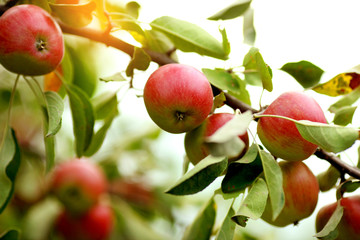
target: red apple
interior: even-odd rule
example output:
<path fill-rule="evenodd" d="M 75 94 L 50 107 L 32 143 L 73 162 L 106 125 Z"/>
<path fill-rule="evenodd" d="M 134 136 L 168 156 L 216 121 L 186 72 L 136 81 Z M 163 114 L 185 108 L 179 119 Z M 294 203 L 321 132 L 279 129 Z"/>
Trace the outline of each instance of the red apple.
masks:
<path fill-rule="evenodd" d="M 192 164 L 197 164 L 201 160 L 210 154 L 210 151 L 208 147 L 204 142 L 206 137 L 210 137 L 214 133 L 227 122 L 232 119 L 235 115 L 228 113 L 217 113 L 211 115 L 198 127 L 189 132 L 186 133 L 184 141 L 185 149 L 187 156 Z M 231 160 L 239 159 L 247 150 L 249 146 L 249 142 L 248 133 L 246 133 L 238 137 L 245 143 L 245 147 L 239 156 Z"/>
<path fill-rule="evenodd" d="M 213 103 L 213 96 L 210 84 L 204 74 L 195 68 L 191 66 L 180 64 L 167 64 L 159 68 L 152 73 L 147 82 L 144 89 L 144 102 L 148 113 L 152 120 L 162 129 L 171 133 L 181 133 L 189 131 L 200 125 L 206 118 L 212 109 Z"/>
<path fill-rule="evenodd" d="M 283 227 L 290 224 L 297 224 L 301 220 L 310 216 L 313 212 L 317 204 L 319 191 L 319 186 L 316 177 L 306 165 L 302 161 L 292 162 L 283 161 L 279 163 L 281 168 L 283 177 L 283 188 L 285 196 L 285 205 L 277 218 L 273 222 L 272 217 L 272 210 L 269 200 L 261 218 L 274 226 Z"/>
<path fill-rule="evenodd" d="M 338 233 L 338 237 L 334 240 L 360 240 L 360 195 L 354 195 L 356 196 L 345 197 L 340 200 L 340 205 L 343 206 L 343 214 L 342 218 L 337 227 Z M 316 218 L 316 230 L 317 232 L 321 231 L 328 221 L 335 210 L 338 202 L 336 202 L 323 207 L 319 211 Z"/>
<path fill-rule="evenodd" d="M 51 190 L 65 206 L 68 210 L 77 214 L 80 214 L 86 211 L 98 201 L 101 195 L 107 191 L 107 181 L 103 173 L 99 167 L 88 159 L 75 159 L 61 163 L 56 166 L 52 174 L 51 185 Z"/>
<path fill-rule="evenodd" d="M 317 145 L 309 142 L 302 137 L 293 122 L 288 120 L 272 117 L 261 117 L 258 122 L 257 131 L 259 137 L 264 146 L 275 156 L 290 161 L 297 161 L 306 159 L 316 151 Z M 279 96 L 275 101 L 270 104 L 263 114 L 283 116 L 297 120 L 307 120 L 315 122 L 326 123 L 326 119 L 322 110 L 318 103 L 311 97 L 301 92 L 286 92 Z"/>
<path fill-rule="evenodd" d="M 48 12 L 35 5 L 24 4 L 15 6 L 6 11 L 0 18 L 0 63 L 8 70 L 15 73 L 26 75 L 42 75 L 53 71 L 60 63 L 64 54 L 64 44 L 62 32 L 59 26 Z"/>
<path fill-rule="evenodd" d="M 114 220 L 113 211 L 108 205 L 102 204 L 97 204 L 88 211 L 83 215 L 79 216 L 74 216 L 70 213 L 65 210 L 61 212 L 57 218 L 55 223 L 55 227 L 57 231 L 64 239 L 69 240 L 104 240 L 108 238 L 113 228 Z"/>

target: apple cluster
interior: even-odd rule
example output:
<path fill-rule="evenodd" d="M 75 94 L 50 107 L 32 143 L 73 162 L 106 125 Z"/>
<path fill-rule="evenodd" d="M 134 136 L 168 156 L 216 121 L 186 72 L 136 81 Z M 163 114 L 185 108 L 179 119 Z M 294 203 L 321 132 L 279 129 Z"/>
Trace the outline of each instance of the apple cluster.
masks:
<path fill-rule="evenodd" d="M 102 240 L 107 239 L 112 230 L 114 218 L 112 209 L 103 197 L 107 190 L 107 181 L 101 169 L 95 164 L 88 159 L 71 159 L 71 160 L 58 164 L 54 169 L 52 173 L 50 185 L 51 191 L 57 198 L 61 202 L 64 207 L 58 216 L 55 223 L 55 228 L 59 234 L 68 240 L 76 239 L 89 240 Z"/>

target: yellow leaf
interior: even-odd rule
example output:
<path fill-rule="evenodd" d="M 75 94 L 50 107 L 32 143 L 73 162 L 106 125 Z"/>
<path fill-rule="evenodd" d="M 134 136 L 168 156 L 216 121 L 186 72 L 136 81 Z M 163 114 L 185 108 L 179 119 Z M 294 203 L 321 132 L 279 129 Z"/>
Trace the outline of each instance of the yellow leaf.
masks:
<path fill-rule="evenodd" d="M 354 72 L 345 72 L 347 73 L 343 73 L 339 74 L 327 82 L 316 86 L 312 89 L 316 92 L 330 96 L 336 96 L 343 95 L 349 93 L 358 86 L 360 85 L 360 76 L 358 73 Z"/>

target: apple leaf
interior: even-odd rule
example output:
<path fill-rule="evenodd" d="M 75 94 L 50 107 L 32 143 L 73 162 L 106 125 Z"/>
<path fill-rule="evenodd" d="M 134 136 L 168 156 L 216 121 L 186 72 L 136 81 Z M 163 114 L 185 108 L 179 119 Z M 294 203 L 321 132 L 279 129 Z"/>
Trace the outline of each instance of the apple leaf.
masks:
<path fill-rule="evenodd" d="M 123 76 L 123 74 L 119 72 L 114 74 L 113 75 L 101 78 L 100 77 L 100 81 L 107 82 L 123 82 L 128 80 Z"/>
<path fill-rule="evenodd" d="M 305 88 L 309 88 L 314 86 L 314 85 L 318 84 L 324 71 L 322 69 L 310 62 L 306 61 L 302 60 L 304 61 L 286 63 L 286 64 L 281 67 L 281 71 L 282 70 L 286 72 L 295 78 L 295 80 Z"/>
<path fill-rule="evenodd" d="M 174 18 L 169 16 L 164 16 L 154 20 L 150 24 L 153 29 L 163 32 L 174 43 L 175 47 L 182 51 L 187 52 L 194 52 L 199 54 L 216 58 L 226 60 L 228 57 L 224 49 L 222 44 L 210 34 L 203 29 L 196 25 L 192 23 Z"/>
<path fill-rule="evenodd" d="M 243 163 L 248 164 L 246 163 L 251 163 L 256 160 L 256 159 L 258 155 L 258 146 L 256 144 L 252 144 L 249 148 L 247 152 L 245 154 L 241 159 L 235 161 L 234 163 Z"/>
<path fill-rule="evenodd" d="M 95 115 L 95 119 L 97 120 L 101 120 L 105 119 L 110 116 L 116 115 L 119 113 L 118 110 L 118 102 L 116 92 L 106 91 L 90 100 L 92 101 L 92 103 Z"/>
<path fill-rule="evenodd" d="M 333 113 L 334 113 L 340 109 L 347 106 L 350 106 L 357 101 L 360 97 L 360 87 L 358 87 L 351 92 L 345 95 L 336 102 L 329 107 L 329 111 Z"/>
<path fill-rule="evenodd" d="M 210 20 L 227 20 L 236 18 L 242 16 L 246 11 L 249 7 L 252 1 L 253 0 L 241 0 L 225 8 L 208 18 Z"/>
<path fill-rule="evenodd" d="M 346 192 L 352 192 L 356 191 L 359 187 L 360 189 L 360 182 L 359 180 L 355 181 L 350 181 L 348 180 L 341 184 L 340 189 L 339 187 L 339 191 L 343 193 Z"/>
<path fill-rule="evenodd" d="M 244 43 L 246 44 L 253 45 L 255 41 L 256 37 L 256 31 L 254 25 L 254 9 L 250 8 L 248 8 L 246 12 L 244 14 L 243 25 L 243 29 Z"/>
<path fill-rule="evenodd" d="M 256 61 L 256 65 L 258 72 L 259 72 L 262 83 L 264 89 L 270 92 L 273 90 L 272 79 L 272 73 L 270 69 L 264 61 L 262 56 L 258 51 L 255 55 Z"/>
<path fill-rule="evenodd" d="M 134 72 L 134 69 L 143 70 L 143 71 L 147 69 L 149 66 L 151 61 L 151 57 L 142 49 L 137 47 L 136 46 L 131 60 L 128 65 L 126 69 L 126 74 L 128 77 L 133 76 Z"/>
<path fill-rule="evenodd" d="M 7 231 L 2 234 L 1 233 L 0 240 L 16 240 L 20 239 L 20 235 L 18 230 L 16 230 L 12 229 Z"/>
<path fill-rule="evenodd" d="M 234 233 L 235 233 L 236 223 L 231 219 L 233 215 L 234 217 L 235 212 L 232 205 L 231 205 L 225 218 L 222 223 L 215 240 L 226 240 L 233 239 Z"/>
<path fill-rule="evenodd" d="M 224 51 L 226 55 L 229 55 L 231 51 L 230 43 L 228 38 L 227 33 L 225 28 L 221 29 L 219 29 L 220 32 L 222 36 L 222 43 Z"/>
<path fill-rule="evenodd" d="M 340 177 L 340 173 L 335 167 L 331 165 L 327 170 L 317 175 L 317 179 L 319 184 L 320 191 L 325 192 L 325 191 L 329 191 L 331 189 L 335 186 L 337 182 Z"/>
<path fill-rule="evenodd" d="M 160 53 L 167 53 L 170 51 L 176 50 L 174 45 L 168 37 L 163 33 L 162 32 L 151 29 L 149 30 L 145 30 L 144 33 L 146 40 L 144 44 L 144 47 Z"/>
<path fill-rule="evenodd" d="M 196 193 L 203 190 L 219 176 L 224 172 L 227 166 L 228 162 L 227 157 L 214 157 L 210 155 L 203 159 L 197 164 L 189 171 L 185 174 L 168 190 L 165 192 L 174 195 L 187 195 Z"/>
<path fill-rule="evenodd" d="M 84 92 L 79 88 L 75 85 L 70 84 L 66 86 L 66 90 L 69 97 L 73 123 L 73 128 L 75 139 L 76 154 L 79 157 L 83 156 L 84 152 L 89 146 L 93 135 L 93 131 L 95 119 L 92 105 L 90 101 L 85 92 Z"/>
<path fill-rule="evenodd" d="M 259 219 L 262 215 L 265 209 L 269 192 L 268 191 L 267 186 L 265 182 L 262 178 L 258 178 L 254 183 L 250 189 L 249 192 L 244 200 L 235 216 L 232 217 L 232 220 L 236 222 L 239 226 L 245 227 L 247 222 L 249 218 L 255 220 Z"/>
<path fill-rule="evenodd" d="M 96 7 L 96 3 L 93 1 L 89 1 L 85 3 L 73 4 L 59 4 L 49 3 L 51 10 L 60 18 L 62 22 L 71 26 L 79 28 L 84 27 L 91 23 L 93 16 L 93 12 L 95 11 Z"/>
<path fill-rule="evenodd" d="M 222 90 L 227 91 L 232 95 L 242 101 L 250 105 L 251 104 L 250 99 L 249 93 L 246 89 L 246 83 L 242 80 L 236 75 L 230 71 L 223 69 L 215 68 L 217 69 L 210 69 L 204 68 L 202 70 L 205 75 L 211 84 Z"/>
<path fill-rule="evenodd" d="M 273 210 L 273 214 L 272 219 L 276 219 L 282 210 L 285 204 L 285 197 L 282 182 L 283 182 L 282 173 L 281 169 L 279 165 L 271 154 L 263 150 L 259 150 L 260 156 L 262 163 L 264 172 L 265 180 L 267 184 L 271 206 Z"/>
<path fill-rule="evenodd" d="M 50 91 L 44 92 L 45 96 L 47 105 L 48 125 L 48 130 L 46 134 L 46 137 L 55 135 L 60 129 L 61 128 L 62 116 L 64 109 L 64 104 L 62 99 L 56 92 Z"/>
<path fill-rule="evenodd" d="M 356 72 L 346 72 L 336 75 L 335 77 L 324 83 L 314 86 L 313 89 L 316 92 L 330 96 L 338 96 L 350 93 L 351 92 L 360 85 L 360 74 Z"/>
<path fill-rule="evenodd" d="M 354 128 L 345 127 L 336 125 L 332 125 L 315 122 L 304 120 L 295 121 L 296 126 L 303 138 L 310 142 L 315 144 L 319 146 L 326 151 L 337 153 L 345 150 L 352 146 L 359 137 L 359 130 Z"/>
<path fill-rule="evenodd" d="M 340 108 L 335 111 L 335 115 L 333 120 L 334 124 L 345 126 L 351 123 L 352 123 L 353 116 L 357 108 L 357 106 L 347 106 Z"/>
<path fill-rule="evenodd" d="M 15 182 L 16 177 L 20 166 L 21 160 L 21 156 L 20 149 L 16 139 L 15 132 L 11 129 L 6 128 L 4 132 L 5 136 L 0 143 L 0 186 L 1 184 L 0 193 L 0 214 L 4 211 L 11 199 L 14 192 Z"/>
<path fill-rule="evenodd" d="M 229 165 L 227 172 L 221 184 L 221 188 L 224 193 L 231 193 L 245 190 L 249 186 L 255 181 L 255 180 L 263 171 L 262 163 L 260 157 L 256 151 L 257 157 L 255 154 L 255 159 L 250 163 L 242 163 L 234 162 Z"/>
<path fill-rule="evenodd" d="M 183 236 L 182 240 L 209 240 L 212 234 L 212 230 L 215 223 L 216 215 L 216 205 L 213 196 L 200 211 L 191 225 L 187 227 Z"/>
<path fill-rule="evenodd" d="M 343 208 L 340 204 L 340 202 L 339 200 L 336 208 L 332 215 L 322 230 L 315 235 L 314 237 L 316 237 L 320 239 L 327 239 L 327 237 L 331 236 L 335 236 L 335 237 L 330 239 L 335 239 L 337 233 L 337 232 L 336 228 L 340 221 L 342 217 L 343 213 Z"/>

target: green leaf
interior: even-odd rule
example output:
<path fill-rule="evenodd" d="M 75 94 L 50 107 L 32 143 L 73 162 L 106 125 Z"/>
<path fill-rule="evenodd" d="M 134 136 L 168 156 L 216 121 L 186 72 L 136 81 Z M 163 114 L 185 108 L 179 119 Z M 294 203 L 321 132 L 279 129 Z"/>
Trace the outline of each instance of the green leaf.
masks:
<path fill-rule="evenodd" d="M 5 232 L 0 236 L 0 240 L 18 240 L 20 239 L 20 235 L 18 230 L 17 230 L 11 229 L 13 230 L 9 230 Z"/>
<path fill-rule="evenodd" d="M 220 32 L 222 36 L 222 42 L 224 51 L 226 55 L 229 55 L 231 51 L 230 43 L 228 39 L 227 33 L 225 28 L 221 29 L 219 29 Z"/>
<path fill-rule="evenodd" d="M 332 215 L 324 227 L 320 232 L 316 233 L 315 237 L 319 238 L 320 239 L 327 239 L 326 237 L 336 234 L 336 228 L 340 221 L 342 217 L 343 213 L 343 208 L 340 204 L 340 202 L 339 200 L 336 208 Z"/>
<path fill-rule="evenodd" d="M 227 157 L 214 157 L 209 155 L 197 164 L 189 171 L 185 174 L 168 190 L 165 192 L 174 195 L 187 195 L 196 193 L 203 190 L 219 176 L 223 173 L 227 166 L 228 162 Z"/>
<path fill-rule="evenodd" d="M 55 163 L 55 136 L 53 135 L 49 135 L 51 136 L 46 136 L 44 139 L 45 148 L 46 158 L 46 170 L 49 172 L 53 167 Z"/>
<path fill-rule="evenodd" d="M 340 192 L 344 193 L 345 192 L 353 192 L 360 188 L 360 181 L 347 181 L 343 183 L 342 183 L 340 187 Z"/>
<path fill-rule="evenodd" d="M 210 34 L 203 29 L 196 25 L 192 23 L 167 16 L 163 16 L 154 20 L 150 24 L 153 29 L 157 30 L 162 32 L 169 37 L 177 48 L 182 51 L 187 52 L 194 52 L 203 55 L 221 59 L 226 60 L 228 57 L 224 49 L 222 44 Z"/>
<path fill-rule="evenodd" d="M 64 110 L 64 104 L 62 99 L 56 92 L 50 91 L 44 92 L 45 96 L 47 105 L 48 125 L 48 130 L 46 134 L 46 137 L 54 135 L 60 130 L 61 126 L 62 119 L 62 115 Z"/>
<path fill-rule="evenodd" d="M 139 15 L 139 13 L 141 6 L 135 1 L 131 1 L 127 3 L 125 7 L 127 13 L 128 13 L 133 17 L 137 19 Z"/>
<path fill-rule="evenodd" d="M 144 44 L 144 48 L 152 50 L 161 53 L 167 53 L 170 51 L 174 51 L 175 47 L 171 40 L 163 33 L 159 31 L 153 29 L 149 29 L 151 30 L 145 30 L 144 32 L 146 40 Z"/>
<path fill-rule="evenodd" d="M 338 125 L 345 126 L 351 123 L 352 123 L 353 116 L 357 107 L 358 106 L 347 106 L 340 108 L 335 111 L 335 114 L 333 122 Z"/>
<path fill-rule="evenodd" d="M 213 227 L 215 222 L 216 214 L 216 205 L 213 198 L 211 198 L 201 210 L 198 214 L 193 223 L 186 229 L 183 237 L 182 240 L 209 240 L 211 236 Z"/>
<path fill-rule="evenodd" d="M 359 137 L 359 130 L 354 128 L 345 127 L 336 125 L 332 125 L 308 121 L 304 120 L 295 121 L 296 126 L 303 138 L 310 142 L 315 144 L 319 146 L 326 151 L 337 153 L 345 150 L 352 146 Z"/>
<path fill-rule="evenodd" d="M 248 8 L 248 9 L 244 14 L 243 25 L 243 29 L 244 43 L 246 44 L 253 45 L 255 41 L 256 37 L 256 31 L 254 25 L 254 11 L 252 8 Z"/>
<path fill-rule="evenodd" d="M 127 81 L 127 79 L 122 75 L 123 74 L 119 72 L 117 73 L 116 73 L 113 75 L 101 78 L 100 77 L 100 81 L 108 82 L 112 82 L 112 81 L 116 82 L 120 82 Z"/>
<path fill-rule="evenodd" d="M 335 186 L 337 182 L 340 177 L 340 173 L 335 167 L 331 165 L 327 170 L 317 175 L 317 179 L 319 184 L 320 191 L 325 192 L 325 191 L 329 191 L 331 189 Z"/>
<path fill-rule="evenodd" d="M 4 133 L 5 134 L 3 141 L 0 146 L 0 187 L 1 185 L 0 192 L 0 213 L 2 213 L 7 206 L 11 199 L 14 192 L 15 182 L 16 176 L 20 166 L 21 158 L 20 153 L 20 149 L 18 145 L 14 131 L 10 129 L 6 129 Z"/>
<path fill-rule="evenodd" d="M 127 67 L 126 71 L 126 75 L 129 76 L 133 76 L 134 72 L 134 69 L 142 70 L 144 71 L 149 67 L 151 60 L 151 58 L 143 49 L 136 47 L 135 48 L 132 58 Z"/>
<path fill-rule="evenodd" d="M 232 205 L 231 206 L 219 230 L 215 240 L 228 240 L 233 239 L 235 231 L 236 226 L 235 222 L 231 219 L 235 212 Z"/>
<path fill-rule="evenodd" d="M 240 208 L 236 214 L 236 215 L 232 217 L 232 220 L 236 222 L 239 226 L 245 227 L 246 223 L 249 218 L 256 220 L 260 218 L 264 212 L 267 201 L 268 195 L 268 191 L 267 186 L 265 182 L 262 178 L 258 178 L 256 182 L 252 186 L 243 202 L 241 204 Z"/>
<path fill-rule="evenodd" d="M 95 123 L 93 108 L 89 99 L 85 93 L 81 89 L 74 85 L 70 84 L 65 88 L 69 97 L 73 123 L 73 128 L 75 139 L 76 154 L 79 157 L 83 156 L 84 151 L 87 149 L 91 142 L 92 137 L 93 133 L 94 121 Z"/>
<path fill-rule="evenodd" d="M 358 87 L 351 92 L 345 95 L 339 100 L 330 106 L 329 109 L 330 112 L 334 113 L 341 108 L 345 107 L 350 106 L 357 101 L 360 97 L 360 87 Z"/>
<path fill-rule="evenodd" d="M 234 162 L 235 163 L 251 163 L 256 160 L 256 159 L 258 155 L 258 146 L 256 144 L 252 144 L 249 148 L 245 155 L 240 159 Z"/>
<path fill-rule="evenodd" d="M 259 149 L 260 157 L 262 162 L 264 173 L 265 179 L 267 184 L 271 206 L 272 210 L 273 210 L 273 214 L 272 219 L 276 219 L 282 210 L 285 204 L 285 197 L 282 182 L 283 182 L 282 173 L 281 169 L 279 165 L 275 160 L 273 156 L 269 153 Z"/>
<path fill-rule="evenodd" d="M 238 17 L 244 14 L 249 7 L 251 3 L 251 0 L 240 0 L 235 3 L 225 8 L 208 18 L 210 20 L 224 20 L 233 19 Z"/>
<path fill-rule="evenodd" d="M 322 69 L 310 62 L 306 61 L 302 60 L 304 61 L 294 62 L 288 63 L 282 66 L 281 69 L 282 70 L 286 72 L 295 78 L 295 80 L 305 88 L 309 88 L 314 86 L 319 83 L 321 77 L 324 72 Z"/>
<path fill-rule="evenodd" d="M 246 103 L 247 104 L 251 105 L 250 98 L 248 91 L 246 89 L 246 83 L 242 80 L 236 75 L 230 71 L 223 69 L 215 68 L 217 69 L 209 69 L 205 68 L 201 70 L 205 75 L 211 84 L 222 90 L 227 91 L 238 99 Z"/>
<path fill-rule="evenodd" d="M 94 98 L 92 100 L 92 104 L 94 109 L 96 120 L 100 120 L 108 118 L 109 116 L 113 116 L 118 114 L 118 102 L 116 92 L 113 92 L 107 91 L 100 94 Z"/>
<path fill-rule="evenodd" d="M 272 74 L 268 67 L 264 61 L 262 56 L 258 51 L 255 55 L 256 62 L 256 66 L 258 71 L 259 72 L 263 87 L 265 89 L 270 92 L 273 90 L 272 79 Z"/>

